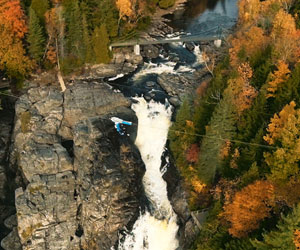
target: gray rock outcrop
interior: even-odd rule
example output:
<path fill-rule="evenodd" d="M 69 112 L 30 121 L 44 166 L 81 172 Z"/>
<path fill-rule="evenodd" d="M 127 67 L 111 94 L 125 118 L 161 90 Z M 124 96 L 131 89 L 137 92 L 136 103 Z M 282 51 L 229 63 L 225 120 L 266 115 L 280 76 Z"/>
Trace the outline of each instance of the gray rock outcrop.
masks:
<path fill-rule="evenodd" d="M 102 83 L 78 83 L 68 88 L 64 93 L 53 87 L 46 87 L 32 88 L 16 102 L 16 118 L 13 139 L 14 146 L 11 155 L 10 163 L 20 169 L 27 184 L 26 188 L 19 187 L 15 193 L 15 201 L 17 213 L 17 227 L 13 222 L 7 225 L 13 230 L 7 237 L 2 240 L 2 247 L 7 250 L 15 249 L 32 250 L 44 250 L 111 249 L 118 240 L 118 231 L 130 227 L 139 214 L 140 200 L 143 194 L 142 179 L 145 170 L 138 151 L 131 141 L 134 134 L 122 137 L 118 134 L 109 118 L 113 115 L 133 120 L 137 119 L 134 114 L 129 108 L 130 102 L 120 93 L 114 92 L 109 85 Z"/>
<path fill-rule="evenodd" d="M 136 148 L 126 140 L 118 140 L 119 136 L 108 120 L 100 120 L 96 118 L 90 118 L 76 125 L 74 131 L 75 166 L 77 174 L 77 179 L 79 186 L 79 195 L 81 199 L 81 223 L 84 234 L 84 241 L 83 245 L 88 247 L 85 249 L 93 249 L 93 245 L 99 246 L 99 249 L 109 249 L 115 244 L 118 239 L 118 230 L 134 222 L 137 218 L 139 211 L 139 199 L 143 192 L 142 183 L 136 180 L 141 180 L 144 172 L 143 164 L 141 160 L 137 161 L 139 154 Z"/>
<path fill-rule="evenodd" d="M 198 84 L 196 78 L 191 74 L 183 74 L 177 75 L 165 73 L 163 73 L 158 76 L 157 82 L 168 94 L 169 95 L 173 97 L 173 100 L 169 100 L 176 106 L 178 106 L 185 96 L 194 92 L 196 87 Z"/>

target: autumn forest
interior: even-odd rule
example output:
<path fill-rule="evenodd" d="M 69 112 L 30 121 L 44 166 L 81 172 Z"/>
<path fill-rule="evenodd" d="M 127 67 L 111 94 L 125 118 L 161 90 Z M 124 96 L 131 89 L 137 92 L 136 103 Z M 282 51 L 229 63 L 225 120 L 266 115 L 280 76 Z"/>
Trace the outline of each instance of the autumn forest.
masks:
<path fill-rule="evenodd" d="M 208 217 L 193 248 L 200 250 L 233 249 L 239 250 L 264 249 L 282 249 L 291 250 L 300 248 L 300 173 L 299 169 L 300 141 L 300 27 L 299 15 L 300 11 L 300 2 L 289 0 L 239 0 L 239 17 L 235 34 L 228 39 L 230 45 L 227 56 L 214 69 L 212 80 L 199 87 L 195 96 L 188 96 L 181 107 L 169 135 L 171 149 L 185 183 L 185 188 L 189 194 L 189 206 L 194 210 L 209 208 Z"/>
<path fill-rule="evenodd" d="M 0 70 L 8 77 L 15 79 L 22 79 L 27 76 L 32 72 L 41 69 L 48 70 L 58 66 L 63 72 L 68 73 L 76 68 L 81 66 L 85 63 L 105 63 L 109 62 L 111 57 L 108 47 L 109 42 L 118 39 L 128 39 L 136 36 L 137 31 L 145 29 L 150 23 L 149 15 L 154 12 L 156 8 L 167 8 L 174 4 L 174 0 L 141 0 L 137 1 L 121 0 L 112 1 L 108 0 L 96 1 L 98 0 L 26 0 L 22 1 L 18 0 L 0 0 L 0 24 L 1 28 L 0 33 L 1 40 L 0 47 Z"/>
<path fill-rule="evenodd" d="M 278 249 L 287 250 L 300 249 L 300 45 L 300 0 L 238 0 L 239 16 L 234 33 L 225 40 L 228 47 L 226 54 L 211 72 L 212 79 L 201 84 L 194 95 L 187 95 L 176 115 L 176 119 L 169 132 L 169 146 L 174 160 L 182 178 L 191 210 L 207 210 L 208 214 L 202 229 L 191 249 L 204 250 L 263 250 Z M 21 81 L 32 73 L 47 70 L 60 69 L 65 75 L 87 63 L 109 63 L 112 57 L 108 48 L 109 42 L 129 39 L 137 36 L 140 30 L 145 30 L 151 23 L 151 16 L 157 8 L 167 8 L 173 5 L 175 0 L 11 0 L 0 0 L 0 75 L 16 81 Z"/>

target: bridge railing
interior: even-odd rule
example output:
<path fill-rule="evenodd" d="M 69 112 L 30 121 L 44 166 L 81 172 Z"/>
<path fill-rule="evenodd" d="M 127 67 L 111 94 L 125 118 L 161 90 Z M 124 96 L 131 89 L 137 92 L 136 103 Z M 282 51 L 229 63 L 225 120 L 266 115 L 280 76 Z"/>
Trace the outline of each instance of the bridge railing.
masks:
<path fill-rule="evenodd" d="M 219 26 L 216 26 L 208 30 L 201 32 L 197 34 L 180 36 L 180 37 L 152 40 L 140 40 L 142 39 L 131 40 L 123 42 L 123 41 L 111 43 L 110 48 L 111 50 L 112 48 L 113 47 L 122 47 L 140 45 L 145 45 L 162 44 L 178 42 L 186 42 L 205 41 L 209 41 L 221 39 L 221 35 L 223 31 L 223 28 Z M 215 30 L 216 30 L 216 34 L 214 35 L 203 35 L 209 33 L 210 33 Z"/>

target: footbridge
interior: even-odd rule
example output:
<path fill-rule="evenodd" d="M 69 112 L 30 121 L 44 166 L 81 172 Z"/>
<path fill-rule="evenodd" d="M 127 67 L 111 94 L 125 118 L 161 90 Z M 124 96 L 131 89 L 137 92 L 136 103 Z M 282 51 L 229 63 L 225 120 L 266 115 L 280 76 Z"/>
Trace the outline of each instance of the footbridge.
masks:
<path fill-rule="evenodd" d="M 140 46 L 143 45 L 167 44 L 171 43 L 184 42 L 189 42 L 210 41 L 214 41 L 215 46 L 220 47 L 221 45 L 221 29 L 219 27 L 208 30 L 210 31 L 218 29 L 218 34 L 210 35 L 187 35 L 171 38 L 163 38 L 155 40 L 145 40 L 139 39 L 127 41 L 120 42 L 116 42 L 109 45 L 110 50 L 111 50 L 116 47 L 129 47 L 133 46 L 135 54 L 139 55 L 140 53 Z"/>

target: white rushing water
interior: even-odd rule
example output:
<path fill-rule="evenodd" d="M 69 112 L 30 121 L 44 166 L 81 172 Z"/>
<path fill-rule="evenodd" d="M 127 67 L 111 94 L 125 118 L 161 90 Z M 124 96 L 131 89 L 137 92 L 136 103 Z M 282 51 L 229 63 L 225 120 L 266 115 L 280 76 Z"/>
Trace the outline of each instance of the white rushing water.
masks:
<path fill-rule="evenodd" d="M 167 196 L 167 186 L 162 177 L 162 172 L 160 171 L 161 163 L 161 157 L 164 151 L 167 138 L 168 130 L 171 124 L 171 120 L 172 111 L 170 106 L 166 108 L 166 105 L 152 101 L 148 103 L 142 98 L 136 98 L 138 103 L 133 104 L 132 108 L 135 112 L 138 118 L 138 129 L 136 141 L 135 143 L 139 150 L 146 167 L 146 171 L 143 180 L 146 195 L 154 209 L 153 215 L 148 211 L 140 216 L 134 225 L 131 233 L 127 235 L 125 241 L 119 245 L 119 250 L 175 250 L 178 246 L 178 241 L 176 235 L 178 230 L 177 217 L 172 208 Z"/>
<path fill-rule="evenodd" d="M 187 66 L 181 66 L 177 69 L 175 70 L 176 63 L 175 62 L 167 61 L 166 62 L 160 63 L 154 63 L 150 62 L 148 63 L 144 63 L 144 65 L 143 69 L 139 72 L 138 72 L 133 76 L 133 80 L 137 80 L 142 77 L 148 74 L 159 74 L 163 72 L 164 73 L 175 74 L 188 72 L 192 72 L 195 70 Z"/>
<path fill-rule="evenodd" d="M 162 166 L 161 158 L 164 151 L 171 120 L 172 111 L 170 105 L 167 106 L 161 103 L 152 101 L 148 103 L 143 97 L 136 98 L 137 103 L 133 104 L 132 108 L 135 112 L 138 118 L 138 128 L 137 137 L 135 143 L 139 150 L 143 161 L 146 167 L 146 171 L 143 179 L 143 183 L 146 195 L 151 204 L 152 209 L 141 215 L 135 223 L 131 232 L 127 234 L 124 241 L 120 242 L 118 249 L 121 250 L 174 250 L 178 248 L 179 244 L 176 237 L 178 229 L 177 221 L 177 217 L 173 210 L 167 195 L 167 185 L 161 176 L 165 173 L 167 166 Z M 162 62 L 156 63 L 151 62 L 145 63 L 142 69 L 134 75 L 132 79 L 136 81 L 144 78 L 151 74 L 159 74 L 163 73 L 180 74 L 187 72 L 195 72 L 194 68 L 203 62 L 199 46 L 195 46 L 194 54 L 195 56 L 195 62 L 191 65 L 180 66 L 175 69 L 176 63 L 171 61 L 161 55 Z M 183 47 L 183 43 L 174 43 L 169 47 L 176 48 Z M 166 158 L 167 163 L 169 158 Z"/>
<path fill-rule="evenodd" d="M 195 45 L 194 53 L 196 57 L 196 61 L 193 65 L 193 66 L 197 66 L 203 63 L 204 62 L 203 58 L 202 53 L 200 50 L 200 46 L 198 44 L 196 47 Z"/>

